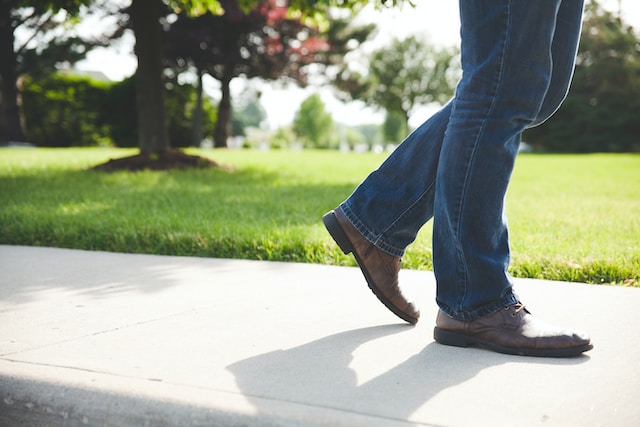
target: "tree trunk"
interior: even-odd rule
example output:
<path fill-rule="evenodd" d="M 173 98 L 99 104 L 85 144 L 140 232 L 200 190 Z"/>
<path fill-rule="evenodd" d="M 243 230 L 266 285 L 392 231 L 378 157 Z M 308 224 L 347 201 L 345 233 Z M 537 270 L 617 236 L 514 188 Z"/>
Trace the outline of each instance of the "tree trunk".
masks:
<path fill-rule="evenodd" d="M 161 11 L 163 4 L 161 0 L 132 0 L 131 13 L 136 41 L 135 51 L 138 61 L 138 65 L 136 73 L 136 98 L 137 106 L 139 146 L 142 154 L 151 155 L 164 153 L 169 150 L 169 138 L 166 123 L 162 59 L 162 31 L 160 23 Z"/>
<path fill-rule="evenodd" d="M 227 140 L 231 133 L 231 106 L 230 83 L 232 78 L 226 70 L 224 76 L 221 82 L 221 90 L 222 96 L 218 107 L 216 127 L 214 137 L 214 146 L 217 148 L 227 148 Z"/>
<path fill-rule="evenodd" d="M 198 76 L 196 91 L 197 96 L 195 108 L 193 115 L 193 134 L 192 145 L 196 147 L 200 147 L 202 140 L 202 128 L 203 106 L 203 77 L 204 71 L 198 68 L 197 73 L 197 78 Z"/>
<path fill-rule="evenodd" d="M 17 86 L 18 75 L 17 74 L 17 60 L 14 48 L 14 37 L 10 14 L 12 9 L 7 2 L 0 2 L 0 103 L 1 107 L 0 126 L 0 140 L 5 142 L 14 141 L 21 142 L 26 140 L 20 117 L 20 110 L 18 101 L 19 93 Z"/>
<path fill-rule="evenodd" d="M 404 120 L 404 135 L 408 135 L 409 133 L 410 126 L 409 125 L 409 111 L 407 111 L 403 110 L 402 112 Z"/>

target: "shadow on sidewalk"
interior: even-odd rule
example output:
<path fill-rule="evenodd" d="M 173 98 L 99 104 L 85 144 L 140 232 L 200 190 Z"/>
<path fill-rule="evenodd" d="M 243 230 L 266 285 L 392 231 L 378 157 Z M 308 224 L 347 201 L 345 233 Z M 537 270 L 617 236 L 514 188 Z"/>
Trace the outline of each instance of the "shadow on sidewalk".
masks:
<path fill-rule="evenodd" d="M 406 325 L 384 325 L 348 331 L 333 335 L 287 350 L 274 351 L 240 361 L 227 367 L 234 375 L 238 386 L 258 412 L 268 412 L 266 408 L 260 408 L 269 400 L 276 400 L 401 421 L 408 421 L 416 411 L 440 392 L 469 380 L 484 370 L 506 363 L 517 362 L 557 365 L 575 365 L 590 360 L 586 356 L 573 359 L 540 359 L 506 356 L 479 349 L 461 349 L 444 346 L 431 342 L 420 352 L 401 362 L 391 369 L 368 381 L 359 384 L 358 371 L 362 366 L 375 364 L 377 360 L 393 358 L 389 354 L 383 355 L 366 352 L 364 356 L 359 354 L 357 366 L 351 367 L 354 351 L 365 343 L 408 330 Z M 473 396 L 474 399 L 491 399 L 491 392 L 484 396 Z M 394 348 L 388 348 L 388 353 L 393 353 Z"/>

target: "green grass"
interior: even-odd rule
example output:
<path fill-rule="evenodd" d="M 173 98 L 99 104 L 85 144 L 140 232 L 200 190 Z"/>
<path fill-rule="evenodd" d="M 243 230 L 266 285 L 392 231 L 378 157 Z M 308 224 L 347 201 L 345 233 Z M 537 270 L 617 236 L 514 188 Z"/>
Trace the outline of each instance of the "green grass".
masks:
<path fill-rule="evenodd" d="M 0 149 L 0 244 L 36 245 L 125 252 L 254 259 L 353 265 L 353 260 L 340 252 L 321 225 L 321 216 L 342 201 L 366 175 L 384 159 L 385 154 L 345 154 L 332 151 L 193 151 L 234 167 L 233 171 L 218 169 L 162 172 L 112 173 L 93 172 L 89 168 L 108 159 L 133 154 L 132 150 L 100 149 Z M 511 271 L 515 276 L 595 283 L 623 283 L 637 286 L 640 274 L 640 155 L 520 155 L 507 199 L 513 257 Z M 431 226 L 429 222 L 403 260 L 404 268 L 431 269 Z"/>

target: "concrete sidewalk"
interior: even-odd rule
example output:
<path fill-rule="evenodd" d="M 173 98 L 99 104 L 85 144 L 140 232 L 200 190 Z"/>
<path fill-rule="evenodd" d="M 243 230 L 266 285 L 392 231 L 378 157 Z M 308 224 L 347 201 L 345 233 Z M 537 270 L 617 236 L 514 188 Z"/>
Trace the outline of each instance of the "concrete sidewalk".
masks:
<path fill-rule="evenodd" d="M 408 326 L 387 311 L 370 292 L 357 268 L 234 260 L 138 255 L 43 248 L 0 246 L 0 426 L 445 426 L 636 426 L 640 425 L 640 309 L 640 289 L 525 280 L 517 280 L 517 292 L 535 314 L 549 322 L 583 329 L 591 333 L 596 349 L 576 359 L 542 359 L 500 355 L 485 350 L 450 348 L 433 343 L 432 330 L 436 313 L 434 279 L 430 272 L 402 271 L 403 288 L 419 304 L 423 316 L 416 327 Z"/>

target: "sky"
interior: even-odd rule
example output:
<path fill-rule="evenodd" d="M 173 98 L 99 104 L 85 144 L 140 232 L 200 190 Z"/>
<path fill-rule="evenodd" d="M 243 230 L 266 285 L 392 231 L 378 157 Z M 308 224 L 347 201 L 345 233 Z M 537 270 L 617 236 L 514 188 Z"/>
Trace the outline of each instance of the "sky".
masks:
<path fill-rule="evenodd" d="M 370 49 L 386 44 L 393 38 L 403 38 L 411 34 L 422 34 L 435 45 L 441 46 L 459 45 L 459 31 L 458 2 L 454 0 L 414 0 L 416 8 L 406 6 L 402 8 L 378 10 L 368 6 L 356 17 L 356 22 L 366 23 L 373 22 L 377 23 L 377 31 L 375 37 L 365 48 Z M 328 111 L 333 115 L 334 121 L 350 125 L 381 123 L 384 119 L 384 112 L 367 107 L 360 102 L 343 103 L 334 96 L 330 87 L 308 87 L 304 89 L 291 85 L 285 88 L 277 88 L 271 83 L 248 83 L 261 92 L 260 102 L 267 112 L 268 125 L 272 130 L 291 123 L 302 101 L 315 92 L 319 93 Z M 136 60 L 132 53 L 133 40 L 131 36 L 121 46 L 97 51 L 90 54 L 86 60 L 76 64 L 82 70 L 101 71 L 112 80 L 119 81 L 135 72 Z M 617 11 L 621 8 L 623 21 L 640 31 L 640 0 L 600 0 L 601 4 L 607 9 Z M 416 127 L 430 116 L 436 107 L 429 106 L 415 110 L 410 118 L 410 126 Z M 205 82 L 205 90 L 217 98 L 219 84 L 210 76 Z M 245 87 L 245 82 L 241 79 L 235 79 L 232 83 L 232 95 L 238 95 Z"/>

